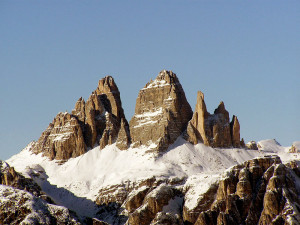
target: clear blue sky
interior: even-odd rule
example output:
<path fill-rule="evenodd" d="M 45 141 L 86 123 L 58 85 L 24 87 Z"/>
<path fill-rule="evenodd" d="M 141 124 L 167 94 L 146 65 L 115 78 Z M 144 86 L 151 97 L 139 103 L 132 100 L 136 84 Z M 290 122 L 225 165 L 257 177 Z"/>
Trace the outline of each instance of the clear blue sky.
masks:
<path fill-rule="evenodd" d="M 96 87 L 98 80 L 108 74 L 114 77 L 120 91 L 124 109 L 128 120 L 132 117 L 138 92 L 150 79 L 154 79 L 162 69 L 172 70 L 178 75 L 190 104 L 194 110 L 198 89 L 204 92 L 208 110 L 212 113 L 222 99 L 230 115 L 238 115 L 241 126 L 241 135 L 247 141 L 275 138 L 283 145 L 289 145 L 300 138 L 300 1 L 278 1 L 274 0 L 258 1 L 200 1 L 180 1 L 176 0 L 164 1 L 60 1 L 24 1 L 2 0 L 0 4 L 0 116 L 1 120 L 0 133 L 0 159 L 6 159 L 22 150 L 29 142 L 38 138 L 59 111 L 71 111 L 77 99 L 82 96 L 86 99 Z"/>

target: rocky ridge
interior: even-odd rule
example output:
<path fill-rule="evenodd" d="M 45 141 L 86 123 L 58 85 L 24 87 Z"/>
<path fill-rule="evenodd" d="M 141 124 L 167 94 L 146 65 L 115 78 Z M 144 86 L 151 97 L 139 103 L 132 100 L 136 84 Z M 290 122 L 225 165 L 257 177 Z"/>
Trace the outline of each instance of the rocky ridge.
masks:
<path fill-rule="evenodd" d="M 256 158 L 235 166 L 226 171 L 222 176 L 205 189 L 199 196 L 194 192 L 193 197 L 198 201 L 191 207 L 188 201 L 190 189 L 186 184 L 186 179 L 163 180 L 154 177 L 135 183 L 130 183 L 117 185 L 108 187 L 99 191 L 99 195 L 96 202 L 102 207 L 101 214 L 102 218 L 110 218 L 109 224 L 128 224 L 133 225 L 162 224 L 176 224 L 180 225 L 187 224 L 211 225 L 232 224 L 299 224 L 300 220 L 300 198 L 299 173 L 300 171 L 298 163 L 290 163 L 284 166 L 278 156 L 268 156 L 266 157 Z"/>
<path fill-rule="evenodd" d="M 232 146 L 237 148 L 244 147 L 244 143 L 240 139 L 240 125 L 236 116 L 233 116 L 231 122 L 229 120 L 229 115 L 222 101 L 213 114 L 207 113 L 203 92 L 198 92 L 196 108 L 194 114 L 187 100 L 183 89 L 175 73 L 171 71 L 162 70 L 158 75 L 155 80 L 151 80 L 145 87 L 140 90 L 136 102 L 135 113 L 128 125 L 121 102 L 120 93 L 116 84 L 111 76 L 107 76 L 99 81 L 97 89 L 91 94 L 86 102 L 83 98 L 79 98 L 72 113 L 59 113 L 52 121 L 31 150 L 37 154 L 41 152 L 50 159 L 65 160 L 82 155 L 90 148 L 99 145 L 101 150 L 108 145 L 115 143 L 119 149 L 125 150 L 131 147 L 136 148 L 141 147 L 145 147 L 154 152 L 161 153 L 165 151 L 179 136 L 183 134 L 187 140 L 194 144 L 201 142 L 209 146 L 227 148 Z"/>
<path fill-rule="evenodd" d="M 51 198 L 50 199 L 32 179 L 26 178 L 17 172 L 16 172 L 14 168 L 9 166 L 6 162 L 0 161 L 0 200 L 0 224 L 21 224 L 19 223 L 31 224 L 81 224 L 75 213 L 70 211 L 64 207 L 55 205 Z"/>
<path fill-rule="evenodd" d="M 196 144 L 200 142 L 206 145 L 214 147 L 223 147 L 227 148 L 232 146 L 237 148 L 241 147 L 241 144 L 244 145 L 240 139 L 240 125 L 237 116 L 233 115 L 231 123 L 229 119 L 229 114 L 225 107 L 224 103 L 222 101 L 212 115 L 207 112 L 206 105 L 204 99 L 204 95 L 200 90 L 197 95 L 197 101 L 195 111 L 191 120 L 189 121 L 185 135 L 185 138 L 192 143 Z"/>
<path fill-rule="evenodd" d="M 54 118 L 53 122 L 49 124 L 48 128 L 44 131 L 32 150 L 36 154 L 41 152 L 46 156 L 52 159 L 64 160 L 84 154 L 87 150 L 87 148 L 91 148 L 98 144 L 103 149 L 106 145 L 114 143 L 118 138 L 118 144 L 120 141 L 120 149 L 126 148 L 126 143 L 128 146 L 130 141 L 128 123 L 125 117 L 122 106 L 118 88 L 111 76 L 107 76 L 99 81 L 97 89 L 92 93 L 86 102 L 81 98 L 76 102 L 75 107 L 71 114 L 67 113 L 60 113 Z M 122 126 L 120 136 L 119 131 Z"/>

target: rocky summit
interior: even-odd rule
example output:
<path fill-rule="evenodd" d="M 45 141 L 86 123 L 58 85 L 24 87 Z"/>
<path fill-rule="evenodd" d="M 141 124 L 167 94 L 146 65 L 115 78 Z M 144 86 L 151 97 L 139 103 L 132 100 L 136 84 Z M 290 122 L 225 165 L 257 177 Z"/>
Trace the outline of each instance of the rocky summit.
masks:
<path fill-rule="evenodd" d="M 171 71 L 163 70 L 139 91 L 134 114 L 129 124 L 126 120 L 118 88 L 111 75 L 99 80 L 98 85 L 86 101 L 82 98 L 78 99 L 71 113 L 63 112 L 58 113 L 37 141 L 33 141 L 22 151 L 5 162 L 0 160 L 0 224 L 46 224 L 137 225 L 273 225 L 300 225 L 300 142 L 296 141 L 290 147 L 283 147 L 274 139 L 244 143 L 240 136 L 240 122 L 234 114 L 231 119 L 223 101 L 211 114 L 207 111 L 203 93 L 198 91 L 196 107 L 194 113 L 187 100 L 183 89 L 176 74 Z"/>
<path fill-rule="evenodd" d="M 174 143 L 179 136 L 183 134 L 185 138 L 193 144 L 202 143 L 209 146 L 216 147 L 244 147 L 244 143 L 240 141 L 240 123 L 235 115 L 230 123 L 229 119 L 229 115 L 222 101 L 213 114 L 207 112 L 203 93 L 199 91 L 197 97 L 197 102 L 194 114 L 187 100 L 183 89 L 176 74 L 171 71 L 163 70 L 158 75 L 155 80 L 151 80 L 139 92 L 136 102 L 135 113 L 128 125 L 121 102 L 120 92 L 114 80 L 111 76 L 107 76 L 99 81 L 97 89 L 91 94 L 86 102 L 83 98 L 79 98 L 72 113 L 59 113 L 49 125 L 31 150 L 36 154 L 41 152 L 46 156 L 52 159 L 64 160 L 84 154 L 89 148 L 99 145 L 101 150 L 108 145 L 115 143 L 119 149 L 124 150 L 130 148 L 147 147 L 149 151 L 160 153 L 164 152 L 170 145 Z"/>
<path fill-rule="evenodd" d="M 164 151 L 180 136 L 185 129 L 188 122 L 192 116 L 192 111 L 190 106 L 186 99 L 185 94 L 179 81 L 175 73 L 171 71 L 162 70 L 158 75 L 155 80 L 151 80 L 139 93 L 136 102 L 135 113 L 130 122 L 130 130 L 133 147 L 148 146 L 151 150 L 160 151 Z"/>
<path fill-rule="evenodd" d="M 45 131 L 44 131 L 32 150 L 35 154 L 42 152 L 43 154 L 51 159 L 66 160 L 72 157 L 76 157 L 85 153 L 88 147 L 91 148 L 98 144 L 102 149 L 107 145 L 114 143 L 118 138 L 122 144 L 118 145 L 123 149 L 128 147 L 130 139 L 128 123 L 125 117 L 121 102 L 120 95 L 118 88 L 111 76 L 107 76 L 99 81 L 98 87 L 90 96 L 86 102 L 82 97 L 76 102 L 75 107 L 71 114 L 67 113 L 59 113 Z M 122 124 L 122 129 L 120 129 Z M 119 131 L 121 132 L 119 136 Z"/>
<path fill-rule="evenodd" d="M 232 146 L 237 148 L 241 146 L 240 133 L 240 125 L 238 119 L 234 114 L 231 123 L 229 119 L 229 114 L 225 107 L 224 103 L 222 101 L 219 105 L 215 110 L 213 115 L 207 112 L 206 105 L 204 99 L 204 94 L 199 90 L 197 98 L 196 108 L 192 118 L 189 122 L 187 128 L 185 137 L 189 141 L 194 144 L 196 144 L 200 142 L 206 145 L 214 147 L 225 147 L 227 148 Z"/>

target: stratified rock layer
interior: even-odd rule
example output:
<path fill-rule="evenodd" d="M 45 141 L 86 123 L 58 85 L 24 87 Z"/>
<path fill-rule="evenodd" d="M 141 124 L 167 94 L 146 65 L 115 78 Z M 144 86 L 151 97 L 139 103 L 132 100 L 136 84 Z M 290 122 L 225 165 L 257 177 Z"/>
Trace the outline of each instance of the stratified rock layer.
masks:
<path fill-rule="evenodd" d="M 185 138 L 189 141 L 194 144 L 201 142 L 208 146 L 217 147 L 240 147 L 240 127 L 239 122 L 236 116 L 233 116 L 231 123 L 229 120 L 229 114 L 225 107 L 223 102 L 220 103 L 218 107 L 214 112 L 214 114 L 207 113 L 206 105 L 204 99 L 204 94 L 199 91 L 197 97 L 197 102 L 195 111 L 192 118 L 189 122 L 187 128 Z"/>
<path fill-rule="evenodd" d="M 43 152 L 43 154 L 51 159 L 55 159 L 64 160 L 84 154 L 86 151 L 86 147 L 84 141 L 82 129 L 77 118 L 70 114 L 66 112 L 67 113 L 60 113 L 54 118 L 53 122 L 49 124 L 48 128 L 44 131 L 39 139 L 33 147 L 32 151 L 37 154 L 38 153 Z"/>
<path fill-rule="evenodd" d="M 130 131 L 133 147 L 145 146 L 151 149 L 159 152 L 167 149 L 169 145 L 173 143 L 177 138 L 185 129 L 188 122 L 192 116 L 192 111 L 190 106 L 186 99 L 185 94 L 177 77 L 173 72 L 164 70 L 160 72 L 154 81 L 150 81 L 144 88 L 140 90 L 136 103 L 135 113 L 130 122 Z"/>
<path fill-rule="evenodd" d="M 75 107 L 71 114 L 67 113 L 59 113 L 45 131 L 44 131 L 39 139 L 33 147 L 32 150 L 35 154 L 42 152 L 43 154 L 51 159 L 66 160 L 72 157 L 76 157 L 85 153 L 88 147 L 91 148 L 99 144 L 101 149 L 108 145 L 114 143 L 117 139 L 121 125 L 121 121 L 124 121 L 123 129 L 125 129 L 127 134 L 129 133 L 126 117 L 125 118 L 121 102 L 119 90 L 111 76 L 107 76 L 99 81 L 98 87 L 90 96 L 86 102 L 81 98 L 76 102 Z M 125 149 L 126 145 L 122 145 L 123 149 Z M 126 141 L 129 142 L 130 138 Z"/>

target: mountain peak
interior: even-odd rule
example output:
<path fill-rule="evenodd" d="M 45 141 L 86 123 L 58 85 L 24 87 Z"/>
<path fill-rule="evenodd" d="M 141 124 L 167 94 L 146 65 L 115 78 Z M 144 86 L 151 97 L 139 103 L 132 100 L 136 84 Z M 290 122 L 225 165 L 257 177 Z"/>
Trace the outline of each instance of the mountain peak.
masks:
<path fill-rule="evenodd" d="M 99 80 L 97 89 L 96 91 L 98 95 L 101 94 L 106 94 L 112 92 L 119 92 L 118 88 L 115 82 L 113 77 L 108 75 L 103 78 Z"/>
<path fill-rule="evenodd" d="M 190 106 L 186 99 L 184 91 L 175 73 L 171 71 L 162 70 L 158 75 L 155 80 L 148 82 L 144 88 L 140 90 L 136 103 L 135 114 L 130 122 L 130 130 L 133 146 L 138 147 L 143 145 L 147 146 L 151 149 L 159 152 L 167 149 L 169 145 L 173 143 L 177 138 L 184 131 L 186 126 L 192 115 L 192 111 Z"/>

